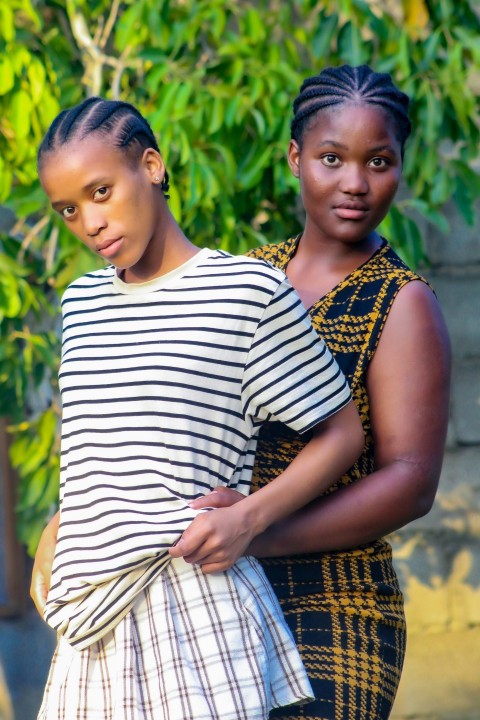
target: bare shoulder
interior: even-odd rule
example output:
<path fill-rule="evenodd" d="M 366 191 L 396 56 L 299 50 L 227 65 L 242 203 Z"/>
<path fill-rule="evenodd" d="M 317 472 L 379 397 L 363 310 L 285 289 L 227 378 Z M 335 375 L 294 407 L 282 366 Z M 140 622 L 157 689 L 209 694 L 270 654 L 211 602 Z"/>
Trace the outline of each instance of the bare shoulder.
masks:
<path fill-rule="evenodd" d="M 392 306 L 392 311 L 395 310 L 397 314 L 405 310 L 410 311 L 414 305 L 420 308 L 429 309 L 434 312 L 440 312 L 440 306 L 437 298 L 431 286 L 419 279 L 406 283 L 398 292 Z"/>
<path fill-rule="evenodd" d="M 407 345 L 428 345 L 433 342 L 437 345 L 442 347 L 448 356 L 450 349 L 450 345 L 448 332 L 442 310 L 435 294 L 430 286 L 420 280 L 414 280 L 404 285 L 399 291 L 394 300 L 386 321 L 379 345 L 379 349 L 390 343 L 397 347 L 401 343 L 407 343 Z"/>
<path fill-rule="evenodd" d="M 378 466 L 384 466 L 394 458 L 412 458 L 425 476 L 438 479 L 448 418 L 451 354 L 448 332 L 438 300 L 430 287 L 421 281 L 411 281 L 398 292 L 389 313 L 375 353 L 368 368 L 367 379 L 371 418 L 376 447 L 376 461 Z"/>
<path fill-rule="evenodd" d="M 426 283 L 420 280 L 409 282 L 401 288 L 394 300 L 380 337 L 378 345 L 368 370 L 368 383 L 370 391 L 386 382 L 389 377 L 396 377 L 396 383 L 412 381 L 425 388 L 430 386 L 448 383 L 451 361 L 451 352 L 449 336 L 444 317 L 439 303 L 433 291 Z"/>

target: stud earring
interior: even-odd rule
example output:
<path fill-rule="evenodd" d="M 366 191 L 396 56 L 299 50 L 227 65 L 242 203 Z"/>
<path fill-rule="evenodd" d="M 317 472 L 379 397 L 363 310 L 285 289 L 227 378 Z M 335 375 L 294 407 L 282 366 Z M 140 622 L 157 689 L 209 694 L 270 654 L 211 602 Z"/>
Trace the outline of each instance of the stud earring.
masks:
<path fill-rule="evenodd" d="M 155 178 L 154 176 L 154 181 L 156 182 L 160 182 L 161 178 L 157 176 Z"/>

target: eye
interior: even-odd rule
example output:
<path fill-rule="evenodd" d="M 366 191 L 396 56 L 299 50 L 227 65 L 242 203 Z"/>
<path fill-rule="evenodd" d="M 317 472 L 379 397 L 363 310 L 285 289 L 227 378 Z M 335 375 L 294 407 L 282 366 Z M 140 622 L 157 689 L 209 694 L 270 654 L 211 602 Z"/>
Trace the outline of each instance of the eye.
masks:
<path fill-rule="evenodd" d="M 104 186 L 98 188 L 94 191 L 93 196 L 94 200 L 102 200 L 106 198 L 108 196 L 109 192 L 109 188 Z"/>
<path fill-rule="evenodd" d="M 387 159 L 380 157 L 374 157 L 369 163 L 370 166 L 376 168 L 380 169 L 384 169 L 389 166 L 390 163 L 389 163 Z"/>
<path fill-rule="evenodd" d="M 340 160 L 337 155 L 336 155 L 332 153 L 328 153 L 328 154 L 322 156 L 321 160 L 322 160 L 323 164 L 327 166 L 328 167 L 338 167 L 340 164 Z"/>
<path fill-rule="evenodd" d="M 73 206 L 67 206 L 60 211 L 60 215 L 66 220 L 69 220 L 75 217 L 76 212 L 76 208 Z"/>

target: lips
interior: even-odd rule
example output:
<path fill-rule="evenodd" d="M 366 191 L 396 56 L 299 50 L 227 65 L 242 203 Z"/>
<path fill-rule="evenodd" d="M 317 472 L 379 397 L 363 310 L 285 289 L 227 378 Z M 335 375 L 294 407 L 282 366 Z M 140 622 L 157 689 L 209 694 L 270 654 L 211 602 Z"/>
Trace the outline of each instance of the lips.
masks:
<path fill-rule="evenodd" d="M 123 237 L 105 240 L 98 245 L 97 244 L 96 251 L 105 258 L 109 258 L 115 255 L 118 251 L 123 242 Z"/>
<path fill-rule="evenodd" d="M 336 215 L 343 220 L 362 220 L 368 215 L 368 207 L 362 203 L 354 202 L 346 202 L 336 205 L 333 209 Z"/>
<path fill-rule="evenodd" d="M 369 211 L 369 207 L 362 203 L 350 201 L 346 201 L 338 205 L 333 208 L 335 213 L 339 218 L 349 220 L 361 220 L 365 218 Z"/>

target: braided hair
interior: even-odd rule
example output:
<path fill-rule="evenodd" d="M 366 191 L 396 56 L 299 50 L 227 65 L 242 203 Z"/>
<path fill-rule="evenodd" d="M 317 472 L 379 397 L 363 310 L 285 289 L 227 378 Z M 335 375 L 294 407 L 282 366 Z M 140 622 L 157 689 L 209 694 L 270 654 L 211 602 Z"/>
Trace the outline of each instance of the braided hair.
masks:
<path fill-rule="evenodd" d="M 109 140 L 115 147 L 123 149 L 133 161 L 137 161 L 146 148 L 152 148 L 159 153 L 159 147 L 149 123 L 135 107 L 127 102 L 106 100 L 98 97 L 90 97 L 79 104 L 67 110 L 62 111 L 52 123 L 41 143 L 38 152 L 37 159 L 39 167 L 45 155 L 74 140 L 81 140 L 93 132 L 109 136 Z M 160 188 L 168 199 L 169 179 L 168 171 L 166 171 Z"/>
<path fill-rule="evenodd" d="M 356 66 L 345 65 L 338 67 L 327 67 L 315 76 L 305 79 L 293 104 L 294 116 L 291 123 L 291 137 L 301 147 L 305 132 L 320 111 L 325 109 L 344 104 L 372 104 L 383 108 L 390 116 L 395 124 L 402 152 L 406 141 L 411 131 L 411 125 L 408 115 L 409 97 L 395 86 L 389 74 L 375 72 L 367 65 Z"/>

